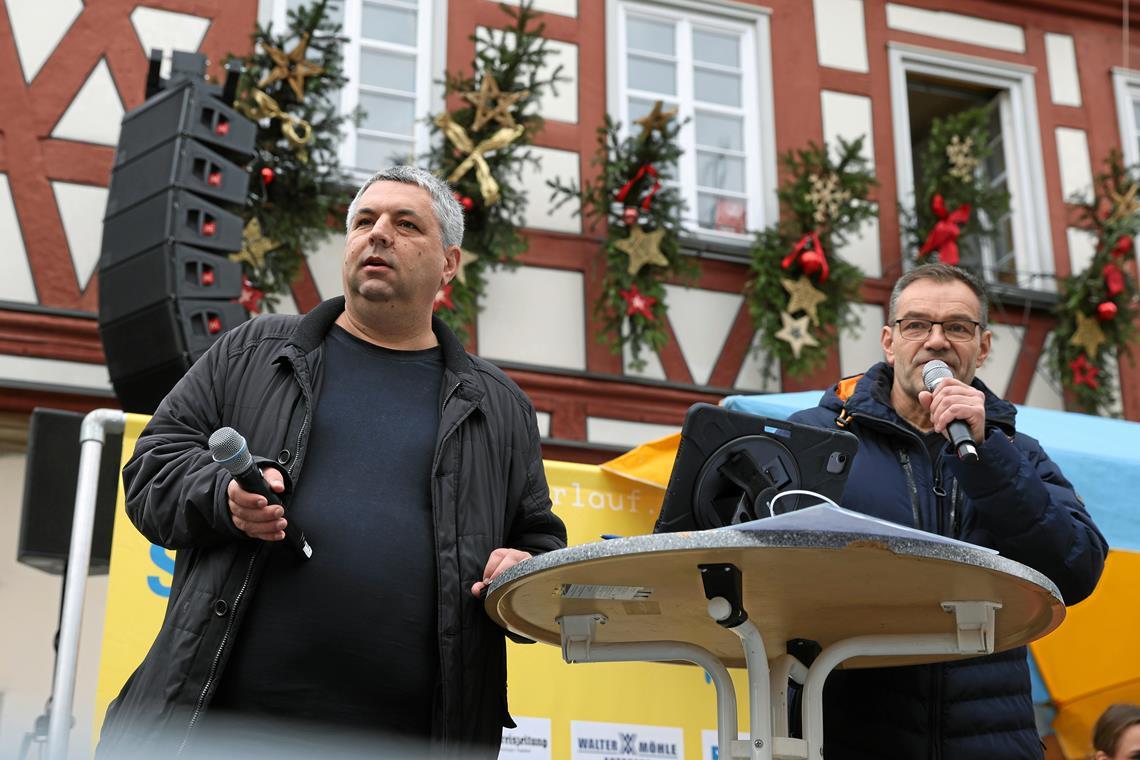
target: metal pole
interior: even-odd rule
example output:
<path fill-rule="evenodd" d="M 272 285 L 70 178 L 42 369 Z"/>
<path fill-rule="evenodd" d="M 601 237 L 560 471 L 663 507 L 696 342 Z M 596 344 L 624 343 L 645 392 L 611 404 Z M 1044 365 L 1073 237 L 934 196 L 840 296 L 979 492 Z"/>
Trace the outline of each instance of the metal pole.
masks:
<path fill-rule="evenodd" d="M 72 713 L 86 582 L 89 568 L 101 455 L 106 432 L 120 432 L 125 428 L 126 414 L 118 410 L 96 409 L 85 417 L 80 431 L 81 451 L 60 629 L 60 635 L 50 709 L 48 740 L 48 760 L 65 760 L 68 753 L 68 742 L 72 719 Z"/>

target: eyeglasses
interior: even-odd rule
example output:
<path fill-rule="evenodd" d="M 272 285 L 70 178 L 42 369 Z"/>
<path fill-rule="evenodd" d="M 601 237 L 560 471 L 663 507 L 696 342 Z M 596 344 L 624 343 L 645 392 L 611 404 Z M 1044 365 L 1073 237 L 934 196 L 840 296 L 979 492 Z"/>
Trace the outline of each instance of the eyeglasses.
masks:
<path fill-rule="evenodd" d="M 980 323 L 972 320 L 955 320 L 937 321 L 915 318 L 896 319 L 894 324 L 898 326 L 901 336 L 907 340 L 924 340 L 931 334 L 934 325 L 940 325 L 944 336 L 950 341 L 957 342 L 964 342 L 972 340 Z"/>

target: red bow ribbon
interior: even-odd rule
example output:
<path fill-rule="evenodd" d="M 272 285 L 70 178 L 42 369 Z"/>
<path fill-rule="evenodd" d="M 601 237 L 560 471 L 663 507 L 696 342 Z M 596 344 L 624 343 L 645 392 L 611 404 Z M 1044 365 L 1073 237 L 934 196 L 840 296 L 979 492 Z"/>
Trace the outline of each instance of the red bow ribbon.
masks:
<path fill-rule="evenodd" d="M 782 268 L 786 270 L 798 260 L 803 271 L 807 276 L 820 272 L 819 282 L 825 282 L 829 273 L 829 269 L 822 244 L 817 233 L 813 231 L 804 235 L 798 242 L 794 248 L 781 262 Z"/>
<path fill-rule="evenodd" d="M 921 257 L 937 251 L 941 264 L 957 265 L 960 259 L 957 241 L 961 231 L 959 227 L 968 221 L 971 208 L 969 204 L 963 204 L 952 212 L 948 212 L 942 194 L 935 194 L 931 203 L 932 210 L 939 220 L 928 235 L 919 253 Z"/>
<path fill-rule="evenodd" d="M 1123 271 L 1118 264 L 1110 262 L 1105 264 L 1102 273 L 1104 278 L 1106 291 L 1110 299 L 1122 293 L 1125 289 L 1125 283 Z"/>
<path fill-rule="evenodd" d="M 660 188 L 662 184 L 658 180 L 658 171 L 650 164 L 645 164 L 638 171 L 618 192 L 616 198 L 620 203 L 624 201 L 634 185 L 643 177 L 648 174 L 654 179 L 654 184 L 647 195 L 642 202 L 641 206 L 644 211 L 648 211 L 650 206 L 651 199 Z"/>
<path fill-rule="evenodd" d="M 249 278 L 243 279 L 241 292 L 238 301 L 246 310 L 256 314 L 260 312 L 261 303 L 264 297 L 264 292 L 254 286 Z"/>

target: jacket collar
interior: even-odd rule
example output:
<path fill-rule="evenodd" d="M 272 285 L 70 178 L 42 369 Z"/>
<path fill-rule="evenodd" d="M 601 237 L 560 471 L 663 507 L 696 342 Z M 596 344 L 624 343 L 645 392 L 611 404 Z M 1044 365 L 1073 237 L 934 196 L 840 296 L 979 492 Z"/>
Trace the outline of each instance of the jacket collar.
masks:
<path fill-rule="evenodd" d="M 890 401 L 890 392 L 893 382 L 893 368 L 883 361 L 874 365 L 859 379 L 851 396 L 844 402 L 837 393 L 838 385 L 827 390 L 819 405 L 837 413 L 845 408 L 848 414 L 856 414 L 903 425 L 908 425 L 894 409 Z M 971 385 L 984 393 L 987 425 L 992 424 L 998 426 L 1009 436 L 1015 432 L 1016 409 L 1013 404 L 996 396 L 982 381 L 975 377 Z"/>
<path fill-rule="evenodd" d="M 338 296 L 324 301 L 312 310 L 303 316 L 287 344 L 300 350 L 302 354 L 307 354 L 318 348 L 333 325 L 345 308 L 345 296 Z M 445 369 L 466 380 L 473 370 L 473 365 L 470 357 L 454 333 L 438 317 L 432 316 L 432 328 L 441 347 Z"/>

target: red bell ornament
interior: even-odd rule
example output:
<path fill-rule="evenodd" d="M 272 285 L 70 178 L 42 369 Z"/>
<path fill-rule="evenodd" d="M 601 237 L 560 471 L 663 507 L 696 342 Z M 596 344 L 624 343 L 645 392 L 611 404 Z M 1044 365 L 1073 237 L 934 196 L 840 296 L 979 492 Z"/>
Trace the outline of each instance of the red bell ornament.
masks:
<path fill-rule="evenodd" d="M 1101 321 L 1105 321 L 1105 322 L 1113 320 L 1118 315 L 1118 307 L 1113 301 L 1106 301 L 1099 304 L 1096 309 L 1097 318 Z"/>

